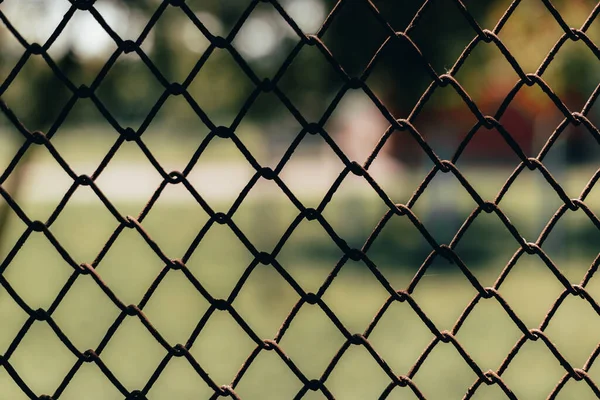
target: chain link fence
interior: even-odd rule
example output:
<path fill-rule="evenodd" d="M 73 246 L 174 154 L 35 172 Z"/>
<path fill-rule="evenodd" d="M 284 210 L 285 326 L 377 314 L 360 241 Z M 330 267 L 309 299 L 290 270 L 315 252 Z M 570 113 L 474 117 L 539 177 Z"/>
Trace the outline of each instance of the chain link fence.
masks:
<path fill-rule="evenodd" d="M 599 315 L 600 305 L 585 289 L 600 265 L 600 257 L 596 258 L 579 284 L 572 284 L 542 248 L 558 221 L 569 211 L 584 213 L 599 231 L 600 221 L 585 201 L 600 177 L 600 170 L 594 174 L 578 197 L 571 199 L 544 165 L 544 158 L 568 126 L 583 126 L 600 144 L 600 132 L 587 116 L 600 92 L 600 87 L 595 89 L 581 110 L 571 110 L 542 78 L 565 42 L 580 41 L 600 60 L 600 50 L 586 33 L 600 11 L 598 4 L 580 28 L 571 28 L 549 0 L 541 0 L 564 32 L 534 73 L 526 73 L 498 36 L 521 2 L 513 0 L 492 30 L 482 28 L 461 0 L 452 0 L 476 34 L 453 65 L 443 75 L 434 69 L 410 36 L 433 1 L 426 0 L 403 31 L 395 31 L 371 0 L 361 0 L 388 35 L 360 76 L 349 76 L 321 39 L 345 5 L 355 0 L 338 0 L 316 34 L 306 35 L 276 0 L 262 0 L 279 13 L 300 40 L 271 79 L 261 79 L 231 43 L 260 1 L 252 0 L 227 37 L 215 36 L 183 0 L 162 0 L 138 38 L 125 38 L 116 33 L 95 8 L 95 0 L 68 0 L 72 5 L 46 43 L 28 43 L 2 11 L 0 0 L 0 20 L 23 47 L 23 55 L 0 86 L 0 96 L 6 92 L 30 57 L 41 57 L 70 91 L 72 96 L 47 132 L 29 130 L 1 99 L 0 109 L 26 140 L 0 177 L 0 194 L 27 228 L 0 264 L 0 283 L 5 291 L 29 317 L 0 357 L 0 370 L 5 371 L 28 398 L 58 400 L 85 363 L 93 363 L 126 399 L 144 399 L 173 358 L 183 357 L 214 393 L 210 399 L 224 397 L 241 398 L 235 391 L 260 352 L 275 352 L 302 384 L 294 398 L 302 398 L 313 390 L 329 399 L 336 398 L 328 388 L 328 379 L 350 347 L 362 345 L 389 379 L 389 386 L 381 388 L 380 398 L 387 398 L 398 386 L 424 400 L 425 396 L 414 379 L 436 346 L 453 346 L 477 377 L 463 397 L 472 399 L 484 385 L 497 385 L 509 399 L 517 398 L 502 376 L 527 341 L 541 341 L 565 371 L 547 398 L 556 398 L 569 380 L 584 381 L 599 398 L 600 389 L 588 373 L 600 352 L 600 345 L 593 350 L 584 366 L 572 365 L 544 332 L 565 300 L 572 295 L 585 299 Z M 2 275 L 31 235 L 43 235 L 72 267 L 72 274 L 48 309 L 33 309 Z M 119 57 L 135 52 L 165 90 L 138 130 L 121 125 L 95 93 Z M 181 95 L 211 131 L 182 171 L 166 171 L 145 144 L 142 136 L 168 98 Z M 51 227 L 80 185 L 90 187 L 119 224 L 93 262 L 78 264 L 51 231 Z M 72 179 L 71 186 L 47 221 L 32 220 L 3 186 L 28 150 L 36 146 L 45 148 Z M 216 126 L 186 89 L 216 49 L 226 50 L 256 87 L 230 126 Z M 180 8 L 211 44 L 183 82 L 170 82 L 141 48 L 150 31 L 169 7 Z M 47 53 L 76 12 L 89 12 L 118 46 L 89 86 L 76 86 Z M 120 136 L 91 175 L 78 175 L 54 147 L 52 139 L 77 101 L 88 98 Z M 275 168 L 262 167 L 235 132 L 259 93 L 272 92 L 303 127 Z M 187 178 L 210 142 L 219 138 L 233 142 L 254 169 L 254 174 L 226 213 L 213 209 Z M 410 50 L 432 81 L 406 119 L 397 119 L 366 83 L 383 50 L 394 41 Z M 139 216 L 123 216 L 95 183 L 125 141 L 135 143 L 163 178 Z M 184 186 L 210 218 L 181 258 L 171 259 L 141 224 L 169 184 Z M 216 225 L 227 226 L 254 257 L 228 298 L 214 298 L 186 264 L 209 230 Z M 125 304 L 102 278 L 101 261 L 124 230 L 135 230 L 165 265 L 137 304 Z M 259 264 L 275 269 L 299 297 L 274 338 L 259 337 L 232 305 L 248 278 Z M 363 262 L 390 296 L 363 333 L 350 332 L 322 298 L 348 260 Z M 345 83 L 319 120 L 307 120 L 277 85 L 302 49 L 310 45 L 317 49 Z M 96 348 L 78 349 L 52 316 L 77 280 L 92 280 L 120 312 Z M 256 247 L 231 218 L 260 179 L 273 181 L 297 208 L 298 215 L 270 253 Z M 344 95 L 351 90 L 364 92 L 390 124 L 363 165 L 347 157 L 324 127 Z M 322 137 L 345 166 L 317 208 L 306 208 L 279 175 L 299 144 L 308 134 Z M 304 374 L 279 344 L 302 307 L 320 307 L 346 340 L 317 379 Z M 320 225 L 344 254 L 316 293 L 307 292 L 278 261 L 278 255 L 303 219 Z M 11 358 L 34 324 L 47 324 L 77 360 L 53 393 L 35 393 L 11 362 Z M 183 275 L 210 304 L 185 343 L 169 343 L 143 311 L 168 273 Z M 364 180 L 389 208 L 361 248 L 351 248 L 322 214 L 343 181 L 352 174 Z M 537 255 L 564 288 L 537 329 L 530 329 L 500 293 L 501 287 L 522 255 Z M 189 351 L 214 313 L 228 313 L 256 345 L 230 382 L 215 382 Z M 145 385 L 132 391 L 104 362 L 102 355 L 116 332 L 127 318 L 138 319 L 167 353 Z M 482 302 L 497 302 L 522 335 L 496 370 L 482 370 L 456 336 L 473 310 Z M 493 200 L 485 200 L 455 165 L 479 128 L 496 130 L 521 161 Z M 368 171 L 383 147 L 395 135 L 411 136 L 434 165 L 406 204 L 395 204 Z M 408 219 L 429 244 L 430 253 L 406 288 L 393 287 L 371 256 L 369 250 L 393 215 Z M 442 258 L 455 265 L 477 292 L 450 330 L 440 330 L 412 295 L 435 258 Z M 512 235 L 516 250 L 492 286 L 484 287 L 454 250 L 477 217 L 484 213 L 495 215 Z M 452 87 L 477 120 L 450 159 L 440 158 L 412 123 L 437 88 Z M 485 115 L 455 77 L 471 53 L 481 42 L 497 47 L 519 78 L 494 114 Z M 441 174 L 454 175 L 477 205 L 448 244 L 440 243 L 411 210 L 435 176 Z M 407 374 L 399 376 L 386 361 L 386 349 L 376 349 L 368 338 L 394 302 L 407 303 L 433 337 Z M 507 217 L 500 204 L 516 178 L 525 170 L 537 171 L 563 202 L 534 242 L 528 242 Z M 502 116 L 523 87 L 538 86 L 564 116 L 536 157 L 528 157 L 502 122 Z"/>

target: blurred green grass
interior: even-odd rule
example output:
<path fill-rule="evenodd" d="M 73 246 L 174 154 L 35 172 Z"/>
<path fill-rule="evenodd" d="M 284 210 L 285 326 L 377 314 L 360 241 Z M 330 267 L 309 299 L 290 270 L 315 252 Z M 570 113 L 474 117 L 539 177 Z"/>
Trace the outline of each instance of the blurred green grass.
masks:
<path fill-rule="evenodd" d="M 3 275 L 32 308 L 47 308 L 73 271 L 41 234 L 32 234 Z M 98 267 L 98 273 L 124 303 L 138 303 L 163 265 L 135 231 L 124 230 Z M 80 351 L 96 347 L 119 311 L 88 276 L 79 278 L 52 317 Z M 299 297 L 272 267 L 259 266 L 253 272 L 232 305 L 262 339 L 272 338 Z M 187 265 L 214 297 L 226 299 L 253 257 L 226 226 L 213 225 Z M 345 339 L 318 306 L 303 305 L 280 345 L 309 379 L 319 378 Z M 144 310 L 151 322 L 171 344 L 184 343 L 209 305 L 180 272 L 170 271 Z M 36 394 L 52 394 L 75 360 L 46 324 L 35 323 L 9 361 Z M 317 292 L 342 254 L 317 222 L 302 221 L 276 258 L 306 292 Z M 348 262 L 322 297 L 351 333 L 363 332 L 388 296 L 363 263 Z M 218 385 L 228 384 L 256 345 L 225 311 L 214 313 L 191 350 L 193 354 Z M 141 389 L 166 353 L 136 318 L 127 318 L 100 357 L 129 390 Z M 521 334 L 495 300 L 481 300 L 458 334 L 458 339 L 483 370 L 497 368 Z M 99 201 L 69 202 L 50 230 L 77 262 L 92 262 L 118 223 Z M 433 336 L 406 303 L 392 305 L 369 338 L 375 349 L 399 375 L 407 373 Z M 523 256 L 499 291 L 530 329 L 537 327 L 563 288 L 545 265 L 534 256 Z M 406 218 L 393 217 L 368 252 L 395 289 L 404 289 L 431 249 Z M 361 246 L 387 208 L 361 178 L 349 176 L 323 213 L 334 228 L 353 248 Z M 476 291 L 453 265 L 435 262 L 414 291 L 414 298 L 440 330 L 451 328 Z M 479 216 L 456 250 L 483 285 L 490 287 L 516 248 L 516 243 L 495 215 Z M 581 211 L 564 215 L 544 248 L 571 282 L 578 284 L 598 253 L 599 232 Z M 434 179 L 413 209 L 440 243 L 447 243 L 476 204 L 452 175 L 440 175 Z M 562 203 L 537 171 L 525 171 L 516 181 L 500 206 L 529 242 L 535 240 L 543 226 Z M 259 250 L 270 251 L 299 212 L 283 195 L 272 196 L 262 187 L 252 191 L 233 219 Z M 581 367 L 600 339 L 600 318 L 584 300 L 568 297 L 546 331 L 572 366 Z M 159 201 L 142 224 L 170 258 L 181 257 L 209 217 L 196 203 Z M 565 371 L 540 341 L 527 343 L 503 376 L 519 399 L 545 399 Z M 337 399 L 377 399 L 390 380 L 363 347 L 350 347 L 325 384 Z M 438 344 L 414 378 L 427 399 L 460 399 L 476 377 L 451 345 Z M 274 352 L 262 352 L 236 390 L 243 399 L 291 399 L 302 386 Z M 148 394 L 149 399 L 207 399 L 211 392 L 184 359 L 173 359 Z M 60 398 L 65 399 L 117 399 L 122 397 L 94 364 L 85 364 Z M 69 162 L 99 161 L 113 142 L 91 129 L 89 135 L 56 137 L 52 141 Z M 484 199 L 492 200 L 512 169 L 463 165 L 457 165 Z M 198 138 L 181 137 L 175 146 L 164 135 L 148 136 L 145 142 L 161 163 L 178 162 L 191 156 L 198 144 Z M 0 354 L 4 353 L 27 317 L 4 291 L 0 291 Z M 428 171 L 426 164 L 421 170 L 408 170 L 400 179 L 380 182 L 393 201 L 405 203 Z M 562 168 L 549 166 L 570 197 L 577 197 L 595 170 L 588 166 Z M 217 140 L 202 157 L 199 165 L 216 161 L 241 162 L 238 149 Z M 47 220 L 58 201 L 33 202 L 21 198 L 19 203 L 31 219 Z M 3 260 L 26 226 L 13 215 L 0 251 Z M 569 382 L 558 398 L 591 400 L 594 396 L 585 383 Z M 0 399 L 26 399 L 4 370 L 0 369 Z M 131 143 L 118 151 L 119 158 L 152 169 Z M 316 206 L 323 194 L 294 190 L 294 182 L 286 182 L 306 206 Z M 115 204 L 122 215 L 138 215 L 146 199 Z M 506 398 L 498 387 L 481 387 L 474 398 L 495 400 Z M 595 189 L 585 203 L 598 215 L 600 199 Z M 389 399 L 413 398 L 411 391 L 397 387 Z M 600 285 L 594 277 L 587 289 L 595 299 L 600 297 Z M 36 153 L 36 163 L 52 162 L 46 151 Z M 259 154 L 260 143 L 249 136 L 252 154 Z M 7 145 L 0 156 L 7 161 L 12 154 Z M 216 211 L 227 211 L 226 201 L 213 206 Z M 309 392 L 305 399 L 325 398 L 321 394 Z M 592 379 L 600 378 L 597 367 L 591 367 Z"/>
<path fill-rule="evenodd" d="M 32 308 L 47 308 L 72 271 L 40 233 L 32 235 L 3 274 Z M 97 269 L 102 278 L 125 303 L 138 303 L 163 265 L 134 230 L 124 230 Z M 53 315 L 58 325 L 81 351 L 96 347 L 119 311 L 88 276 L 81 276 Z M 254 270 L 233 305 L 259 337 L 272 338 L 299 297 L 272 267 L 261 266 Z M 304 305 L 281 342 L 282 348 L 309 379 L 318 378 L 345 339 L 318 306 Z M 151 322 L 171 344 L 184 343 L 209 305 L 179 271 L 170 271 L 144 310 Z M 45 323 L 35 323 L 9 361 L 36 394 L 52 394 L 75 360 Z M 194 274 L 216 298 L 226 298 L 253 257 L 226 227 L 214 225 L 187 264 Z M 322 298 L 351 332 L 363 332 L 388 295 L 363 263 L 346 263 Z M 218 385 L 229 383 L 255 345 L 226 312 L 215 312 L 190 351 Z M 141 389 L 166 353 L 136 318 L 127 318 L 100 357 L 129 390 Z M 521 334 L 495 300 L 482 300 L 459 332 L 458 339 L 483 370 L 496 369 Z M 384 315 L 369 340 L 397 374 L 406 374 L 433 336 L 406 303 L 395 303 Z M 500 291 L 529 328 L 537 327 L 562 288 L 545 265 L 534 256 L 523 256 Z M 277 258 L 306 291 L 317 291 L 341 254 L 316 223 L 304 221 Z M 92 261 L 118 223 L 101 205 L 69 203 L 50 230 L 78 262 Z M 436 262 L 418 285 L 413 297 L 440 330 L 450 329 L 475 292 L 467 279 Z M 573 366 L 581 367 L 600 339 L 600 319 L 585 300 L 568 297 L 546 332 Z M 527 343 L 503 376 L 520 399 L 545 398 L 565 371 L 540 341 Z M 459 399 L 477 378 L 450 344 L 438 344 L 414 379 L 428 399 Z M 180 257 L 208 218 L 196 204 L 157 204 L 142 224 L 170 257 Z M 339 399 L 373 399 L 379 396 L 390 380 L 363 347 L 350 347 L 325 384 Z M 302 385 L 274 352 L 262 352 L 253 364 L 236 390 L 243 399 L 292 399 Z M 262 203 L 248 203 L 233 219 L 260 249 L 271 248 L 296 213 L 289 209 L 274 213 L 260 208 Z M 210 391 L 184 359 L 173 359 L 147 396 L 151 399 L 193 399 L 210 397 Z M 395 224 L 380 249 L 372 248 L 371 254 L 395 289 L 404 289 L 420 264 L 406 247 L 383 257 L 382 252 L 406 241 L 408 229 Z M 61 397 L 67 399 L 114 399 L 121 397 L 94 364 L 84 365 Z M 0 292 L 0 355 L 4 352 L 27 317 L 5 292 Z M 514 243 L 508 247 L 491 247 L 482 266 L 465 260 L 485 287 L 491 285 L 515 247 Z M 594 256 L 589 249 L 557 259 L 560 268 L 574 284 L 580 281 Z M 594 396 L 585 383 L 568 383 L 559 399 L 590 399 Z M 1 398 L 26 399 L 4 370 L 0 371 Z M 369 223 L 353 225 L 354 232 L 344 224 L 335 226 L 350 242 L 369 234 Z M 2 258 L 26 226 L 13 217 L 2 251 Z M 498 387 L 485 387 L 478 391 L 478 399 L 505 399 Z M 414 398 L 410 390 L 397 388 L 389 398 Z M 593 297 L 600 295 L 600 287 L 595 277 L 587 288 Z M 51 213 L 51 205 L 29 207 L 41 216 Z M 347 210 L 338 205 L 338 218 L 356 210 L 350 201 Z M 133 204 L 117 204 L 121 212 L 135 214 Z M 600 378 L 597 368 L 589 370 L 593 379 Z M 324 398 L 319 393 L 309 393 L 308 399 Z M 374 203 L 365 203 L 379 212 Z"/>

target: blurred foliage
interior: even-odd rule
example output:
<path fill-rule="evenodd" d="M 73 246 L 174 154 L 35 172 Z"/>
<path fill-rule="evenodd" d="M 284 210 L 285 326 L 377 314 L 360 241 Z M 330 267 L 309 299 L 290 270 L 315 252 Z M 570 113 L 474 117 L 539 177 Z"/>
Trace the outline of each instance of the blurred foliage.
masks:
<path fill-rule="evenodd" d="M 208 47 L 208 41 L 180 9 L 168 6 L 141 47 L 169 81 L 183 81 Z M 164 90 L 136 53 L 123 55 L 113 66 L 97 91 L 97 95 L 122 124 L 140 124 Z M 410 47 L 400 41 L 391 40 L 381 54 L 367 83 L 398 117 L 406 116 L 431 80 Z M 232 43 L 261 79 L 273 76 L 299 39 L 269 3 L 259 3 Z M 229 123 L 251 94 L 254 86 L 227 51 L 216 49 L 189 87 L 189 91 L 209 117 Z M 363 2 L 346 2 L 323 38 L 334 56 L 350 75 L 359 76 L 388 35 Z M 409 35 L 438 73 L 448 70 L 475 33 L 453 2 L 433 1 Z M 30 126 L 47 129 L 70 95 L 39 57 L 32 57 L 3 97 Z M 532 72 L 563 32 L 541 1 L 523 1 L 502 31 L 500 37 L 527 72 Z M 341 85 L 341 80 L 315 48 L 305 47 L 279 83 L 282 89 L 300 110 L 317 120 Z M 588 95 L 600 79 L 595 56 L 580 43 L 567 42 L 545 77 L 560 95 L 569 89 Z M 508 88 L 516 82 L 516 74 L 504 73 L 507 63 L 495 46 L 481 43 L 467 62 L 458 78 L 476 100 L 486 96 L 504 96 L 498 85 L 497 76 L 508 76 Z M 209 1 L 188 0 L 188 5 L 213 34 L 226 37 L 249 4 L 247 0 Z M 90 84 L 117 45 L 107 52 L 83 56 L 67 44 L 66 51 L 50 53 L 61 69 L 77 84 Z M 97 0 L 96 5 L 100 12 L 114 10 L 124 13 L 131 26 L 127 31 L 113 25 L 118 34 L 125 32 L 132 38 L 137 37 L 150 17 L 159 7 L 159 0 Z M 311 21 L 310 27 L 319 26 L 337 1 L 333 0 L 282 0 L 281 4 L 298 22 Z M 397 2 L 379 0 L 373 2 L 395 30 L 402 31 L 407 27 L 422 2 Z M 466 5 L 482 27 L 492 29 L 509 2 L 497 1 L 467 1 Z M 557 6 L 573 26 L 580 25 L 591 10 L 590 2 L 579 0 L 571 2 L 557 2 Z M 181 103 L 168 101 L 160 115 L 172 117 L 182 126 L 198 124 L 198 120 L 191 107 L 182 107 Z M 273 109 L 278 101 L 275 96 L 265 96 L 252 109 L 248 118 L 257 121 L 274 118 Z M 99 120 L 101 115 L 91 107 L 77 107 L 66 123 Z M 16 5 L 2 9 L 19 30 L 29 25 L 22 13 L 13 13 Z M 4 79 L 18 58 L 2 55 L 1 70 Z M 11 34 L 4 27 L 0 32 L 1 40 L 8 41 Z M 456 96 L 441 96 L 441 102 L 456 101 Z M 597 24 L 591 27 L 589 33 L 593 40 L 597 33 Z M 82 32 L 64 31 L 63 36 L 83 35 Z M 35 11 L 40 5 L 34 0 L 28 0 Z M 111 23 L 110 12 L 105 12 L 106 22 Z M 260 53 L 256 58 L 251 55 L 252 51 Z M 96 36 L 89 36 L 90 44 Z"/>

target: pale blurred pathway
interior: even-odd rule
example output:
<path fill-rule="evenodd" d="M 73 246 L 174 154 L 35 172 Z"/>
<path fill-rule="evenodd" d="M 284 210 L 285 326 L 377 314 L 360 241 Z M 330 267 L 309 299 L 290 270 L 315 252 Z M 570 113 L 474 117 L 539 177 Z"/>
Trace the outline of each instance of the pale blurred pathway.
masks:
<path fill-rule="evenodd" d="M 103 192 L 111 201 L 119 202 L 148 200 L 161 181 L 160 175 L 147 163 L 133 163 L 111 163 L 95 182 Z M 254 171 L 248 164 L 210 161 L 199 163 L 187 178 L 191 183 L 206 200 L 216 202 L 234 198 L 250 180 Z M 343 169 L 343 163 L 316 159 L 311 160 L 290 160 L 279 175 L 294 193 L 304 196 L 323 196 Z M 38 203 L 59 201 L 72 183 L 72 179 L 63 171 L 55 165 L 47 163 L 33 163 L 28 169 L 22 193 L 19 200 Z M 401 182 L 403 174 L 400 166 L 392 161 L 378 162 L 369 169 L 377 182 L 383 185 Z M 177 185 L 179 190 L 165 190 L 161 198 L 170 202 L 183 202 L 194 201 L 182 185 Z M 84 203 L 97 200 L 93 191 L 87 189 L 82 191 L 78 190 L 71 201 Z M 79 174 L 91 174 L 95 166 L 83 164 L 72 164 L 72 169 Z M 260 195 L 269 195 L 279 190 L 275 185 L 261 185 Z M 365 190 L 366 185 L 342 185 L 341 191 Z M 164 164 L 165 171 L 170 172 L 169 165 Z"/>

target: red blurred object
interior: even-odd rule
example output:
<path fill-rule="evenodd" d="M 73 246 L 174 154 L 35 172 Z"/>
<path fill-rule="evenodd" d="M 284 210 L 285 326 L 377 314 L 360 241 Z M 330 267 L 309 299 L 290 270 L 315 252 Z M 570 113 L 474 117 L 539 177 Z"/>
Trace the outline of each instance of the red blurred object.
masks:
<path fill-rule="evenodd" d="M 528 157 L 536 157 L 541 148 L 539 143 L 545 143 L 564 118 L 563 114 L 547 96 L 536 96 L 524 86 L 510 103 L 499 121 Z M 476 123 L 476 117 L 464 103 L 455 106 L 424 109 L 416 118 L 415 125 L 424 138 L 437 151 L 444 148 L 445 157 L 450 158 Z M 497 130 L 480 127 L 471 139 L 461 155 L 459 160 L 502 164 L 514 161 L 516 156 L 514 152 Z M 399 135 L 392 135 L 392 155 L 407 165 L 419 165 L 426 155 L 414 140 L 407 140 Z M 485 90 L 485 97 L 475 100 L 478 107 L 484 115 L 493 115 L 500 106 L 504 99 L 503 95 L 509 92 L 511 88 L 505 85 L 491 84 Z M 574 104 L 583 105 L 583 97 L 576 92 L 561 94 L 561 98 L 568 106 Z M 572 134 L 563 136 L 568 141 L 577 143 L 582 130 L 577 130 Z"/>

